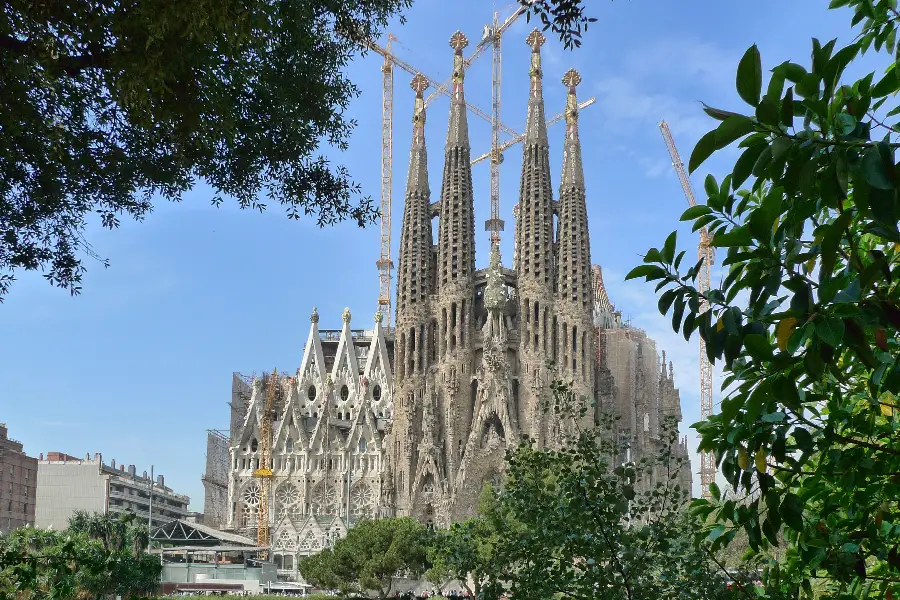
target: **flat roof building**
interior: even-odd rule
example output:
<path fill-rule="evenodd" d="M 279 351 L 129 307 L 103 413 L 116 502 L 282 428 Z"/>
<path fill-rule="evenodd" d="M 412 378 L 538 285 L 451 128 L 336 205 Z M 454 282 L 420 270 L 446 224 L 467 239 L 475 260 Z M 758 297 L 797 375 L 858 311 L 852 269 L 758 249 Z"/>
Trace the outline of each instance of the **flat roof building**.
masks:
<path fill-rule="evenodd" d="M 5 423 L 0 423 L 0 535 L 4 535 L 17 528 L 34 524 L 38 459 L 24 454 L 22 443 L 8 437 L 8 430 Z"/>
<path fill-rule="evenodd" d="M 146 472 L 139 476 L 134 465 L 116 465 L 115 460 L 105 465 L 99 452 L 81 459 L 59 452 L 49 452 L 45 460 L 42 454 L 37 466 L 36 509 L 34 523 L 36 527 L 62 529 L 66 527 L 71 516 L 77 511 L 110 514 L 132 512 L 145 521 L 149 516 L 151 492 L 151 479 Z M 177 493 L 165 486 L 163 476 L 159 475 L 152 483 L 152 499 L 153 525 L 157 526 L 174 519 L 185 519 L 188 514 L 189 497 Z"/>

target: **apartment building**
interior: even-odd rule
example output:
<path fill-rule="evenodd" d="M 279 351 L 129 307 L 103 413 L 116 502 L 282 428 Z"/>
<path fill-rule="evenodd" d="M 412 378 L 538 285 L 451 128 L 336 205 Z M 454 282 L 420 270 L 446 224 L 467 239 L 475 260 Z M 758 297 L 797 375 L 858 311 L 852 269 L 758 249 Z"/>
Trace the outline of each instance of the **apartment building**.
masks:
<path fill-rule="evenodd" d="M 8 430 L 5 423 L 0 423 L 0 535 L 4 535 L 17 528 L 34 524 L 38 460 L 25 454 L 22 443 L 8 437 Z"/>

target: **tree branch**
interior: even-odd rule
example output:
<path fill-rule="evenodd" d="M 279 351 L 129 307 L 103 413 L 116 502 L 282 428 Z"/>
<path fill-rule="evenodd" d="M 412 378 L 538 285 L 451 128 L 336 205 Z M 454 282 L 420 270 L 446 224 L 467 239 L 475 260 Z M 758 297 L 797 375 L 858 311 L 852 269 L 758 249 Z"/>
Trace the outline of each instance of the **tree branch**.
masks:
<path fill-rule="evenodd" d="M 110 64 L 110 56 L 105 53 L 90 53 L 79 55 L 60 55 L 52 59 L 52 63 L 57 65 L 70 75 L 74 75 L 83 70 L 93 68 L 108 68 Z M 39 60 L 45 57 L 46 49 L 37 42 L 30 40 L 23 40 L 0 34 L 0 49 L 5 53 L 12 53 L 21 56 Z"/>

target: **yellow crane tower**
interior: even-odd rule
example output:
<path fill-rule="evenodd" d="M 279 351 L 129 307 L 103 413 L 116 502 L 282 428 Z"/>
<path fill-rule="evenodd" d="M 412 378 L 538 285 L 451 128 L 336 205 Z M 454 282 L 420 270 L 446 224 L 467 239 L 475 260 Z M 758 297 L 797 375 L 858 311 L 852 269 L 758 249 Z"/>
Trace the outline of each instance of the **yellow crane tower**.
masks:
<path fill-rule="evenodd" d="M 698 260 L 702 260 L 698 283 L 698 289 L 701 295 L 699 306 L 700 314 L 709 309 L 705 296 L 710 288 L 710 270 L 714 260 L 714 250 L 711 245 L 708 229 L 704 226 L 700 231 L 700 241 L 698 247 Z M 700 341 L 700 385 L 701 395 L 700 410 L 702 419 L 707 419 L 712 415 L 713 407 L 712 378 L 712 368 L 707 356 L 705 343 L 701 336 Z M 666 121 L 660 121 L 659 126 L 667 147 L 675 170 L 685 195 L 690 206 L 696 206 L 696 201 L 690 182 Z M 715 481 L 716 467 L 714 455 L 709 452 L 701 452 L 700 457 L 701 462 L 700 471 L 702 496 L 707 499 L 710 495 L 710 484 Z"/>
<path fill-rule="evenodd" d="M 257 533 L 257 546 L 262 547 L 269 547 L 270 540 L 269 500 L 271 496 L 271 484 L 273 475 L 272 466 L 272 422 L 274 414 L 276 399 L 276 395 L 280 390 L 280 384 L 276 368 L 271 375 L 263 375 L 262 385 L 266 391 L 265 406 L 260 421 L 260 459 L 259 468 L 253 472 L 253 477 L 258 478 L 260 485 L 260 496 Z M 268 552 L 264 551 L 260 553 L 263 559 L 268 558 Z"/>

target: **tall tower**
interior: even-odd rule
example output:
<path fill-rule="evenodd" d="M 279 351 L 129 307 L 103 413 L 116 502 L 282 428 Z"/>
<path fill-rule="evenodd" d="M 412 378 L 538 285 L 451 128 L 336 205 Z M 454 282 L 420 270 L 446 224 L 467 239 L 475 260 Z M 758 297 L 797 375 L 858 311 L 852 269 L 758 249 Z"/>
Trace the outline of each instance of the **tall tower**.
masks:
<path fill-rule="evenodd" d="M 450 44 L 454 51 L 453 82 L 439 215 L 439 243 L 436 270 L 438 301 L 433 314 L 437 324 L 440 387 L 446 462 L 452 479 L 463 451 L 466 438 L 473 416 L 472 370 L 474 341 L 473 319 L 475 258 L 474 209 L 470 148 L 464 90 L 465 67 L 462 50 L 469 44 L 464 34 L 458 30 L 451 38 Z"/>
<path fill-rule="evenodd" d="M 540 399 L 547 390 L 550 379 L 545 367 L 547 359 L 558 360 L 553 353 L 556 343 L 553 333 L 557 325 L 553 302 L 554 273 L 553 244 L 553 199 L 550 176 L 549 149 L 542 92 L 542 75 L 540 49 L 546 39 L 536 28 L 526 39 L 531 49 L 530 89 L 523 154 L 520 195 L 516 223 L 516 251 L 515 264 L 518 285 L 520 346 L 519 351 L 519 421 L 522 425 L 522 431 L 540 444 L 543 440 Z"/>
<path fill-rule="evenodd" d="M 429 295 L 432 290 L 429 264 L 432 244 L 429 188 L 424 128 L 426 119 L 423 93 L 427 86 L 427 80 L 420 74 L 413 78 L 411 85 L 416 94 L 413 120 L 414 124 L 400 245 L 398 275 L 395 356 L 395 419 L 392 430 L 393 447 L 389 449 L 398 508 L 407 504 L 417 458 L 416 452 L 420 436 L 421 400 L 424 394 L 425 374 L 428 357 L 428 331 L 430 319 Z"/>
<path fill-rule="evenodd" d="M 578 128 L 578 113 L 576 89 L 582 78 L 571 68 L 563 77 L 563 83 L 568 89 L 566 112 L 567 124 L 559 199 L 557 289 L 555 309 L 559 320 L 558 328 L 557 363 L 562 379 L 573 382 L 575 392 L 580 396 L 593 397 L 594 365 L 594 334 L 592 314 L 591 260 L 584 177 Z"/>

